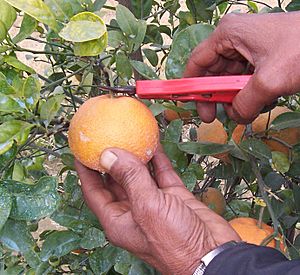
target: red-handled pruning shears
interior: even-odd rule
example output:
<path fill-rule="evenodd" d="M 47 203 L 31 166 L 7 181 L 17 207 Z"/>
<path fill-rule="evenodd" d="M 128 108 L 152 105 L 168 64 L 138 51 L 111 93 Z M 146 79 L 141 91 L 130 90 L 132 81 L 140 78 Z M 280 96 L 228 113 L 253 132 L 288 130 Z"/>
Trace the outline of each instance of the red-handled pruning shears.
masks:
<path fill-rule="evenodd" d="M 116 87 L 106 87 L 100 86 L 100 90 L 107 90 L 118 93 L 125 93 L 136 96 L 142 99 L 160 99 L 184 101 L 212 102 L 217 103 L 230 103 L 240 90 L 244 88 L 251 76 L 252 75 L 240 75 L 238 76 L 215 76 L 203 77 L 187 78 L 167 80 L 140 80 L 136 82 L 136 86 Z"/>

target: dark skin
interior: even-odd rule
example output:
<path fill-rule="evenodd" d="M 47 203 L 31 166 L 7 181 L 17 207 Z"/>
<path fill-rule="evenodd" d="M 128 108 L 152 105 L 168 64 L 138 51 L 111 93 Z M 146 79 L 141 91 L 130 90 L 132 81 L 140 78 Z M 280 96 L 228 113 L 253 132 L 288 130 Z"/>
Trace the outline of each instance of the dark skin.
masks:
<path fill-rule="evenodd" d="M 93 171 L 76 162 L 76 168 L 81 179 L 83 193 L 88 206 L 97 216 L 109 240 L 115 245 L 126 249 L 153 266 L 163 274 L 192 274 L 199 264 L 202 257 L 216 247 L 230 240 L 241 240 L 227 222 L 196 199 L 186 188 L 179 177 L 173 169 L 171 164 L 161 148 L 157 151 L 152 160 L 155 175 L 152 177 L 147 167 L 141 161 L 131 154 L 120 149 L 112 148 L 102 154 L 101 165 L 107 169 L 110 175 L 104 181 L 98 172 Z"/>
<path fill-rule="evenodd" d="M 300 87 L 300 79 L 297 73 L 300 68 L 299 62 L 300 50 L 298 46 L 300 32 L 299 28 L 300 18 L 300 12 L 294 12 L 290 13 L 280 13 L 251 15 L 249 14 L 230 14 L 224 17 L 216 29 L 210 37 L 195 48 L 190 57 L 183 77 L 192 77 L 210 75 L 224 75 L 248 73 L 253 73 L 252 77 L 244 89 L 240 91 L 233 101 L 232 105 L 225 105 L 226 110 L 230 118 L 240 123 L 245 124 L 254 120 L 255 118 L 265 106 L 269 105 L 280 96 L 293 94 L 299 91 Z M 216 111 L 216 105 L 211 103 L 197 103 L 197 110 L 200 117 L 204 122 L 210 123 L 215 119 Z"/>
<path fill-rule="evenodd" d="M 210 251 L 223 243 L 233 240 L 240 241 L 239 237 L 227 222 L 196 199 L 185 187 L 160 147 L 151 161 L 154 168 L 154 176 L 150 174 L 148 168 L 133 155 L 117 148 L 109 148 L 102 153 L 100 163 L 109 174 L 104 181 L 99 173 L 85 167 L 77 161 L 76 166 L 81 182 L 84 196 L 88 205 L 97 216 L 109 240 L 114 244 L 131 252 L 151 265 L 164 274 L 192 274 L 200 263 L 200 259 Z M 240 123 L 248 123 L 257 116 L 263 107 L 270 104 L 281 95 L 290 95 L 300 90 L 300 77 L 295 73 L 300 71 L 299 59 L 300 53 L 299 41 L 300 33 L 300 12 L 286 14 L 234 15 L 225 16 L 212 35 L 194 50 L 188 62 L 184 76 L 189 77 L 208 75 L 222 75 L 248 73 L 254 74 L 246 86 L 235 98 L 232 105 L 225 105 L 228 116 Z M 214 104 L 198 103 L 197 108 L 199 115 L 204 122 L 214 121 L 216 113 Z"/>

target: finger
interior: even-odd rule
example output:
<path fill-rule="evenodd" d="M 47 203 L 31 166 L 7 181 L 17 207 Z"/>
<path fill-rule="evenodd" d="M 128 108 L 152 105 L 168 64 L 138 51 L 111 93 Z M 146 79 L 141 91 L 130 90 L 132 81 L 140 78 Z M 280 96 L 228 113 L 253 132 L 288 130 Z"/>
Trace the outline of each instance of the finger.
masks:
<path fill-rule="evenodd" d="M 113 193 L 116 198 L 117 201 L 123 201 L 128 199 L 128 198 L 125 191 L 110 175 L 106 175 L 106 180 L 104 181 L 104 185 L 109 191 Z"/>
<path fill-rule="evenodd" d="M 139 208 L 147 204 L 153 200 L 154 202 L 159 195 L 159 191 L 156 184 L 152 178 L 147 168 L 137 157 L 130 153 L 120 149 L 115 148 L 111 148 L 104 151 L 101 156 L 100 161 L 101 166 L 105 168 L 114 180 L 119 184 L 120 184 L 125 191 L 131 204 Z"/>
<path fill-rule="evenodd" d="M 254 120 L 252 119 L 246 119 L 241 117 L 233 108 L 231 104 L 224 104 L 224 108 L 229 118 L 235 121 L 239 124 L 248 124 L 252 122 Z"/>
<path fill-rule="evenodd" d="M 262 109 L 266 106 L 270 104 L 277 98 L 277 94 L 272 92 L 272 90 L 267 86 L 263 84 L 256 72 L 250 79 L 247 84 L 237 95 L 234 99 L 232 103 L 232 110 L 230 110 L 229 116 L 237 121 L 242 120 L 247 122 L 252 121 L 257 117 Z M 270 87 L 273 83 L 269 83 Z"/>
<path fill-rule="evenodd" d="M 152 157 L 152 162 L 154 169 L 155 178 L 157 183 L 160 188 L 175 187 L 184 187 L 184 185 L 182 181 L 178 175 L 175 171 L 170 161 L 163 151 L 163 149 L 161 145 L 160 145 L 153 158 Z"/>
<path fill-rule="evenodd" d="M 105 212 L 109 211 L 110 205 L 114 200 L 114 196 L 111 192 L 104 188 L 103 181 L 99 173 L 95 171 L 91 170 L 84 166 L 78 161 L 76 159 L 75 163 L 75 167 L 79 176 L 81 182 L 81 186 L 84 198 L 88 206 L 95 214 L 99 219 L 102 225 L 105 226 L 108 222 Z"/>
<path fill-rule="evenodd" d="M 197 102 L 196 104 L 197 112 L 201 120 L 206 123 L 210 123 L 210 122 L 214 121 L 214 120 L 216 116 L 216 104 L 214 103 L 207 103 Z"/>
<path fill-rule="evenodd" d="M 201 76 L 205 75 L 209 67 L 213 66 L 214 64 L 218 63 L 220 55 L 216 53 L 215 46 L 217 46 L 213 43 L 212 38 L 208 38 L 208 39 L 204 41 L 195 48 L 190 56 L 183 75 L 185 77 L 192 77 Z"/>

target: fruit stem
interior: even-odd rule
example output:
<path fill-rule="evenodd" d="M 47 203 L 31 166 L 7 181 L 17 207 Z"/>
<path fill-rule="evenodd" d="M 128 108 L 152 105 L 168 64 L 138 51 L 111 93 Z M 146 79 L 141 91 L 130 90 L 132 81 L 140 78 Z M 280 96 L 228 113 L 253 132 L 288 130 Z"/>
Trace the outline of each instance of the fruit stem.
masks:
<path fill-rule="evenodd" d="M 261 206 L 259 214 L 258 225 L 259 228 L 262 229 L 262 224 L 263 216 L 265 208 L 265 206 Z"/>

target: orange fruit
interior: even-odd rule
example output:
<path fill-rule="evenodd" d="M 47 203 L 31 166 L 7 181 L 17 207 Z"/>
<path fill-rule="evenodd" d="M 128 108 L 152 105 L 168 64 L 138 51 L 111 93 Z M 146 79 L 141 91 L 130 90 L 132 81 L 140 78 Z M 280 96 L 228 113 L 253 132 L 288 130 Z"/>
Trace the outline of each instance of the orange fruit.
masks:
<path fill-rule="evenodd" d="M 228 136 L 224 128 L 222 123 L 218 120 L 216 119 L 211 123 L 206 123 L 202 122 L 199 126 L 197 130 L 197 137 L 198 141 L 203 142 L 209 142 L 221 144 L 226 144 Z M 213 155 L 213 157 L 220 159 L 226 163 L 230 162 L 230 160 L 228 156 L 228 153 L 221 153 L 219 154 Z"/>
<path fill-rule="evenodd" d="M 258 220 L 252 218 L 246 217 L 239 217 L 229 221 L 229 223 L 237 233 L 238 233 L 242 240 L 248 243 L 259 245 L 260 246 L 264 239 L 274 233 L 274 229 L 270 226 L 264 223 L 263 222 L 261 228 L 259 228 L 258 224 Z M 267 245 L 267 246 L 271 247 L 276 248 L 276 242 L 273 238 Z M 283 240 L 280 240 L 280 246 L 281 250 L 284 251 L 284 245 L 282 241 Z M 279 239 L 280 239 L 282 238 L 280 236 Z"/>
<path fill-rule="evenodd" d="M 292 111 L 286 107 L 276 106 L 271 112 L 270 118 L 269 125 L 268 124 L 269 113 L 265 113 L 261 114 L 254 120 L 252 124 L 252 128 L 254 133 L 260 133 L 264 132 L 274 119 L 279 115 L 288 112 Z M 277 131 L 272 130 L 268 132 L 269 136 L 274 137 L 283 141 L 290 145 L 296 145 L 300 140 L 300 128 L 290 128 Z M 287 154 L 289 153 L 289 149 L 284 145 L 278 141 L 270 139 L 265 139 L 264 141 L 269 147 L 271 151 L 278 151 Z M 238 145 L 243 138 L 243 134 L 245 129 L 245 125 L 238 125 L 235 129 L 233 133 L 232 138 Z"/>
<path fill-rule="evenodd" d="M 226 203 L 225 199 L 223 195 L 219 189 L 208 187 L 201 193 L 196 194 L 195 196 L 198 200 L 202 202 L 216 213 L 220 215 L 223 215 L 225 211 Z"/>
<path fill-rule="evenodd" d="M 169 109 L 168 109 L 164 111 L 164 116 L 166 120 L 170 122 L 174 120 L 179 119 L 187 120 L 191 118 L 192 117 L 192 113 L 191 111 L 187 111 L 181 112 L 179 113 L 173 110 Z M 176 107 L 183 107 L 185 103 L 178 101 L 176 105 L 178 106 Z"/>
<path fill-rule="evenodd" d="M 117 147 L 129 151 L 138 157 L 143 163 L 147 163 L 152 157 L 158 145 L 159 139 L 159 129 L 156 120 L 149 109 L 142 103 L 136 99 L 129 97 L 113 97 L 106 95 L 88 99 L 78 110 L 73 117 L 70 123 L 68 138 L 71 151 L 79 161 L 89 168 L 103 172 L 105 170 L 99 165 L 99 160 L 103 150 L 112 147 Z"/>

